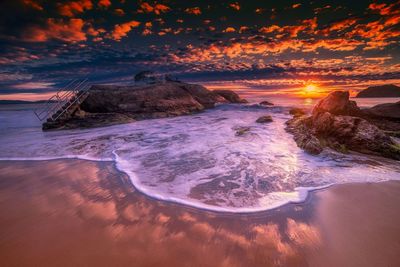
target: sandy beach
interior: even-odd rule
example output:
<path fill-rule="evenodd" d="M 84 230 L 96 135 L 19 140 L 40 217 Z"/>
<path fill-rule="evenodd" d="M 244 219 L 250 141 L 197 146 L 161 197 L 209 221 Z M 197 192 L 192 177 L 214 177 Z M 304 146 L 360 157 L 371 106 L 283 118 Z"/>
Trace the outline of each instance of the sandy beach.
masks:
<path fill-rule="evenodd" d="M 201 266 L 400 266 L 400 182 L 367 183 L 336 185 L 327 189 L 313 192 L 303 204 L 289 204 L 277 209 L 263 212 L 240 214 L 210 212 L 172 203 L 158 201 L 143 195 L 135 190 L 126 175 L 116 170 L 112 162 L 97 162 L 81 160 L 53 160 L 49 161 L 0 161 L 0 255 L 2 266 Z"/>

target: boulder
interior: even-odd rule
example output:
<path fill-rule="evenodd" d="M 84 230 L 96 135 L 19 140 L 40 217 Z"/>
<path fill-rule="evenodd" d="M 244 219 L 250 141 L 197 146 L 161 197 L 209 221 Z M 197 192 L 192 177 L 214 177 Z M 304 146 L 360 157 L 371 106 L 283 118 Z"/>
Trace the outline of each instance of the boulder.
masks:
<path fill-rule="evenodd" d="M 249 127 L 243 126 L 239 126 L 241 127 L 236 127 L 234 128 L 235 132 L 235 135 L 238 136 L 242 136 L 248 133 L 249 131 L 250 133 L 251 128 Z"/>
<path fill-rule="evenodd" d="M 328 95 L 328 96 L 321 100 L 319 102 L 314 108 L 312 112 L 313 115 L 319 113 L 329 112 L 334 115 L 343 115 L 358 116 L 361 112 L 357 105 L 355 101 L 349 101 L 349 91 L 334 91 Z"/>
<path fill-rule="evenodd" d="M 274 104 L 268 101 L 263 101 L 259 103 L 259 105 L 266 106 L 273 106 Z"/>
<path fill-rule="evenodd" d="M 344 152 L 351 150 L 363 153 L 379 155 L 395 159 L 400 160 L 400 146 L 390 136 L 373 124 L 361 117 L 346 115 L 342 114 L 360 114 L 358 107 L 353 105 L 352 101 L 348 101 L 348 94 L 340 92 L 333 92 L 324 99 L 319 102 L 313 110 L 312 116 L 295 116 L 287 122 L 287 131 L 293 134 L 294 139 L 299 147 L 312 154 L 317 154 L 321 152 L 324 147 L 329 147 L 340 152 Z"/>
<path fill-rule="evenodd" d="M 233 103 L 248 103 L 248 101 L 244 99 L 240 98 L 240 96 L 236 93 L 232 91 L 228 90 L 214 90 L 213 92 L 217 95 L 221 96 L 222 97 L 228 101 L 228 102 Z"/>
<path fill-rule="evenodd" d="M 272 117 L 269 115 L 265 115 L 260 117 L 255 121 L 258 123 L 268 123 L 273 121 Z"/>
<path fill-rule="evenodd" d="M 295 108 L 291 108 L 289 111 L 289 114 L 293 115 L 294 117 L 298 117 L 302 116 L 306 114 L 306 111 L 304 109 L 293 107 Z"/>
<path fill-rule="evenodd" d="M 203 87 L 188 89 L 192 86 L 179 83 L 171 83 L 148 85 L 139 87 L 135 86 L 96 85 L 91 88 L 88 96 L 79 107 L 86 112 L 93 113 L 119 113 L 131 116 L 138 119 L 164 117 L 188 114 L 208 108 L 213 107 L 212 101 L 205 96 L 208 90 Z"/>
<path fill-rule="evenodd" d="M 391 103 L 379 104 L 371 108 L 365 109 L 363 110 L 367 115 L 375 117 L 384 118 L 389 119 L 400 120 L 400 101 L 396 103 Z"/>

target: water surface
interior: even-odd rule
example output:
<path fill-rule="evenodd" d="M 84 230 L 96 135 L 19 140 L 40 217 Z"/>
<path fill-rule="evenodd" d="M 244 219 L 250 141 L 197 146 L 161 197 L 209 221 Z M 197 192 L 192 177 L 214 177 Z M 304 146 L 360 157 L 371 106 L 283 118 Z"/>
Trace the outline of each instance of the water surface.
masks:
<path fill-rule="evenodd" d="M 94 129 L 42 132 L 39 123 L 30 109 L 0 110 L 1 128 L 0 159 L 29 159 L 82 158 L 94 160 L 113 160 L 118 168 L 128 174 L 134 186 L 144 193 L 156 198 L 212 210 L 238 212 L 244 212 L 270 209 L 289 202 L 296 202 L 304 200 L 309 190 L 337 183 L 372 181 L 373 182 L 400 179 L 400 167 L 398 162 L 387 159 L 351 154 L 344 155 L 328 150 L 318 156 L 310 156 L 297 147 L 291 135 L 285 131 L 285 123 L 290 117 L 287 107 L 263 107 L 255 105 L 239 105 L 229 104 L 189 116 L 141 121 L 133 123 Z M 270 114 L 275 121 L 268 124 L 255 123 L 258 116 Z"/>

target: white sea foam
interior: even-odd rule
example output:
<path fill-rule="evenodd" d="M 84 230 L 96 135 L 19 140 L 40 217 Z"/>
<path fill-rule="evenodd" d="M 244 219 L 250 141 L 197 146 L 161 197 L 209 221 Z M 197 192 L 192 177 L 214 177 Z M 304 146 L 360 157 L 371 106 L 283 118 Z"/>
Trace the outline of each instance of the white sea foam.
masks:
<path fill-rule="evenodd" d="M 105 161 L 115 161 L 117 168 L 128 174 L 135 187 L 140 191 L 154 198 L 181 203 L 210 210 L 236 212 L 247 212 L 271 209 L 287 203 L 304 201 L 308 191 L 337 183 L 358 182 L 377 182 L 400 178 L 400 168 L 399 163 L 391 160 L 360 155 L 342 155 L 329 150 L 316 157 L 308 155 L 297 147 L 291 135 L 284 130 L 284 123 L 289 117 L 286 109 L 276 107 L 268 108 L 238 105 L 222 105 L 215 109 L 190 116 L 142 121 L 129 124 L 86 130 L 78 130 L 42 132 L 39 124 L 34 122 L 29 111 L 8 113 L 13 117 L 12 124 L 3 123 L 0 129 L 0 160 L 32 159 L 43 160 L 61 158 L 76 158 Z M 274 119 L 273 123 L 265 124 L 254 123 L 258 117 L 269 113 Z M 249 127 L 248 131 L 241 135 L 235 133 L 242 127 Z"/>

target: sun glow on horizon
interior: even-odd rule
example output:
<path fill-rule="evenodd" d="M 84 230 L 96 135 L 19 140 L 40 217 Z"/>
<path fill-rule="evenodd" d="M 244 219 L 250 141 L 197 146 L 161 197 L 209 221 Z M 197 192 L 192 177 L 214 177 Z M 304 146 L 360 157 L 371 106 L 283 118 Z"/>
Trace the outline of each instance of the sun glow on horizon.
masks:
<path fill-rule="evenodd" d="M 309 84 L 305 86 L 304 91 L 308 93 L 312 93 L 316 91 L 317 90 L 317 86 L 314 84 Z"/>
<path fill-rule="evenodd" d="M 310 84 L 306 84 L 303 88 L 300 89 L 299 95 L 303 96 L 301 97 L 312 98 L 318 98 L 322 96 L 323 90 L 320 89 L 318 85 L 313 83 L 308 83 Z"/>

